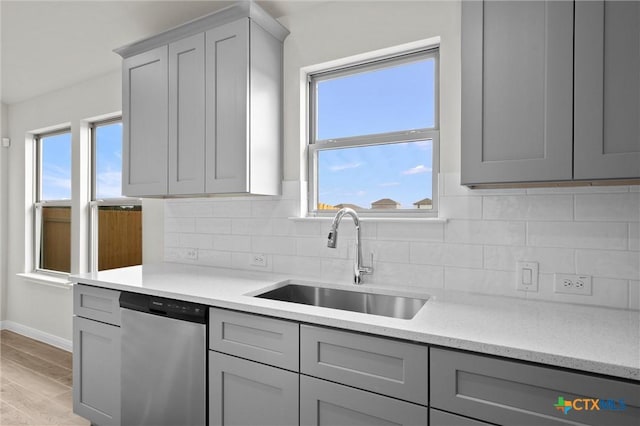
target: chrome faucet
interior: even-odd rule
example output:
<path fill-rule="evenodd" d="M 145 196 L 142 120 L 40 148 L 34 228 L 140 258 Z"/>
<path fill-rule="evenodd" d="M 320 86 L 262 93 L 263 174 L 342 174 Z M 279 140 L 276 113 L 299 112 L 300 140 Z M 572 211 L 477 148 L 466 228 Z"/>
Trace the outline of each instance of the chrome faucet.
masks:
<path fill-rule="evenodd" d="M 362 284 L 362 274 L 373 274 L 373 267 L 363 266 L 360 233 L 360 221 L 358 215 L 353 209 L 345 207 L 339 210 L 336 214 L 334 218 L 329 232 L 327 246 L 330 248 L 336 248 L 338 236 L 338 227 L 344 215 L 348 215 L 352 217 L 356 229 L 355 250 L 356 254 L 354 268 L 354 284 Z"/>

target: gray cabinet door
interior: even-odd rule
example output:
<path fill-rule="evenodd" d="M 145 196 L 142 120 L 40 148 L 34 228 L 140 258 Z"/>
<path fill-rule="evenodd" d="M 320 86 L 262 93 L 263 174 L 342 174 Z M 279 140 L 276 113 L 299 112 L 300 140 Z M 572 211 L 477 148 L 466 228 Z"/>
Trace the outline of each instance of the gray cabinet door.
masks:
<path fill-rule="evenodd" d="M 298 424 L 298 399 L 299 391 L 298 374 L 273 367 L 210 351 L 209 356 L 209 425 L 226 426 L 236 425 L 247 426 L 285 426 Z"/>
<path fill-rule="evenodd" d="M 206 109 L 207 113 L 206 124 L 206 181 L 205 188 L 207 193 L 235 193 L 248 192 L 248 127 L 249 44 L 249 19 L 242 19 L 210 30 L 206 32 Z"/>
<path fill-rule="evenodd" d="M 337 384 L 301 375 L 300 380 L 300 425 L 328 426 L 343 425 L 419 425 L 426 426 L 428 421 L 428 409 L 425 407 Z"/>
<path fill-rule="evenodd" d="M 564 180 L 572 180 L 573 92 L 573 3 L 548 1 L 462 1 L 462 184 L 469 184 Z"/>
<path fill-rule="evenodd" d="M 534 426 L 575 424 L 596 425 L 637 426 L 637 420 L 640 416 L 640 384 L 587 375 L 568 371 L 451 350 L 430 348 L 430 383 L 431 407 L 502 425 Z M 575 408 L 564 411 L 565 401 L 575 402 Z M 583 399 L 599 400 L 598 409 L 590 410 L 594 404 Z"/>
<path fill-rule="evenodd" d="M 205 34 L 201 33 L 169 44 L 169 152 L 168 156 L 169 188 L 169 194 L 195 194 L 204 192 L 205 144 L 205 63 L 204 44 Z"/>
<path fill-rule="evenodd" d="M 109 325 L 75 316 L 73 320 L 73 412 L 89 420 L 92 424 L 105 425 L 120 425 L 120 327 Z"/>
<path fill-rule="evenodd" d="M 121 320 L 121 313 L 119 303 L 120 291 L 79 284 L 73 285 L 73 296 L 74 302 L 73 311 L 74 315 L 118 326 L 120 326 Z"/>
<path fill-rule="evenodd" d="M 168 68 L 167 64 L 168 46 L 164 46 L 125 59 L 123 63 L 123 172 L 122 180 L 123 194 L 128 196 L 163 195 L 167 193 L 168 123 Z"/>
<path fill-rule="evenodd" d="M 574 175 L 577 179 L 640 178 L 640 1 L 588 1 L 578 0 L 575 5 L 575 167 Z"/>

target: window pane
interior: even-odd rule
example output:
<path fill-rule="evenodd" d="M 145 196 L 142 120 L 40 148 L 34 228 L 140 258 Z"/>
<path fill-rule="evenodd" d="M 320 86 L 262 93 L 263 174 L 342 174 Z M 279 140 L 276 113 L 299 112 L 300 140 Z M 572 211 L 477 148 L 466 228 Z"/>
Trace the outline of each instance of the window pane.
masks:
<path fill-rule="evenodd" d="M 122 197 L 121 175 L 122 175 L 122 124 L 119 122 L 95 127 L 95 177 L 96 199 L 118 198 Z"/>
<path fill-rule="evenodd" d="M 321 210 L 348 207 L 356 209 L 432 209 L 432 154 L 433 148 L 431 139 L 423 141 L 322 150 L 318 151 L 318 204 L 317 209 Z"/>
<path fill-rule="evenodd" d="M 98 270 L 102 270 L 142 264 L 142 212 L 140 206 L 99 206 L 98 211 Z"/>
<path fill-rule="evenodd" d="M 41 269 L 63 272 L 70 272 L 71 234 L 71 207 L 42 207 L 41 229 L 40 262 L 38 266 Z"/>
<path fill-rule="evenodd" d="M 435 124 L 435 59 L 430 58 L 414 62 L 361 72 L 331 79 L 318 81 L 316 88 L 316 140 L 322 140 L 424 128 L 433 128 Z"/>
<path fill-rule="evenodd" d="M 41 167 L 40 184 L 40 200 L 56 200 L 71 199 L 71 132 L 48 136 L 43 136 L 40 140 L 40 163 Z"/>

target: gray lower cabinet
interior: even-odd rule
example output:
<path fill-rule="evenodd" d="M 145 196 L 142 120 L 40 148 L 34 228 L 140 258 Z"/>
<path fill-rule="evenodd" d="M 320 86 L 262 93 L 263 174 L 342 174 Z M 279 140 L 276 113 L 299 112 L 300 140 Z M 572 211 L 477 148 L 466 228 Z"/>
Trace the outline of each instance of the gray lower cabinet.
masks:
<path fill-rule="evenodd" d="M 75 285 L 74 291 L 73 344 L 73 412 L 87 419 L 94 425 L 120 425 L 120 354 L 121 336 L 119 306 L 116 310 L 119 292 L 115 291 L 79 285 Z M 112 323 L 101 322 L 106 319 Z"/>
<path fill-rule="evenodd" d="M 309 425 L 320 426 L 351 425 L 420 425 L 424 426 L 428 424 L 428 409 L 422 406 L 326 381 L 302 375 L 300 375 L 300 425 L 305 426 Z"/>
<path fill-rule="evenodd" d="M 450 413 L 435 409 L 429 409 L 429 425 L 432 426 L 487 426 L 491 424 Z"/>
<path fill-rule="evenodd" d="M 430 386 L 431 394 L 430 407 L 500 425 L 536 426 L 553 425 L 636 425 L 640 414 L 640 384 L 530 364 L 451 350 L 430 348 Z M 566 409 L 565 401 L 573 404 L 571 409 Z"/>
<path fill-rule="evenodd" d="M 277 368 L 231 356 L 209 351 L 209 424 L 219 426 L 241 425 L 246 426 L 285 426 L 298 424 L 298 374 Z"/>

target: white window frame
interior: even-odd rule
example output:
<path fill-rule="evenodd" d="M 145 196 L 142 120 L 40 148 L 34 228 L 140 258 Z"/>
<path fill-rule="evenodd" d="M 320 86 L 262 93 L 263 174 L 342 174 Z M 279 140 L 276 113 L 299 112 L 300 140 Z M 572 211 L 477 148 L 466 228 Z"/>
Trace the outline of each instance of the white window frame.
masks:
<path fill-rule="evenodd" d="M 335 212 L 317 209 L 318 155 L 320 151 L 351 147 L 357 147 L 431 140 L 432 144 L 432 209 L 360 210 L 358 214 L 365 217 L 420 218 L 438 216 L 438 188 L 440 137 L 440 104 L 439 100 L 440 84 L 439 68 L 440 64 L 439 55 L 439 46 L 417 49 L 370 59 L 356 63 L 308 73 L 306 84 L 307 88 L 308 130 L 307 157 L 308 184 L 307 195 L 307 217 L 320 217 L 333 216 Z M 323 80 L 355 74 L 367 70 L 383 69 L 392 64 L 394 65 L 416 61 L 419 58 L 425 59 L 430 58 L 435 58 L 434 89 L 435 106 L 434 111 L 434 127 L 369 135 L 320 140 L 316 139 L 316 116 L 317 102 L 315 96 L 315 83 Z"/>
<path fill-rule="evenodd" d="M 72 137 L 72 131 L 70 127 L 64 127 L 56 130 L 38 133 L 33 136 L 35 147 L 35 184 L 34 191 L 35 199 L 33 205 L 34 211 L 33 220 L 34 250 L 33 257 L 34 261 L 33 268 L 34 272 L 57 277 L 68 277 L 69 272 L 51 270 L 40 267 L 42 243 L 42 215 L 44 207 L 67 207 L 72 208 L 72 199 L 50 200 L 42 200 L 42 139 L 49 137 L 69 133 Z M 71 258 L 72 254 L 70 250 L 69 256 L 71 265 Z M 70 172 L 73 175 L 73 163 Z M 70 234 L 70 244 L 72 237 Z"/>
<path fill-rule="evenodd" d="M 96 128 L 102 126 L 122 122 L 122 117 L 118 116 L 104 120 L 91 122 L 89 126 L 90 131 L 91 151 L 91 194 L 89 227 L 90 225 L 89 240 L 90 253 L 89 266 L 90 272 L 98 272 L 98 243 L 99 229 L 98 213 L 99 207 L 106 206 L 117 206 L 125 208 L 131 208 L 142 205 L 142 201 L 140 198 L 120 197 L 116 198 L 100 199 L 96 197 L 96 183 L 97 170 L 96 163 L 97 159 L 96 140 Z"/>

